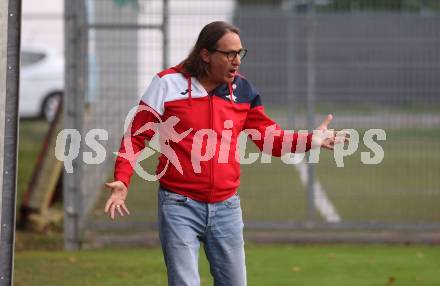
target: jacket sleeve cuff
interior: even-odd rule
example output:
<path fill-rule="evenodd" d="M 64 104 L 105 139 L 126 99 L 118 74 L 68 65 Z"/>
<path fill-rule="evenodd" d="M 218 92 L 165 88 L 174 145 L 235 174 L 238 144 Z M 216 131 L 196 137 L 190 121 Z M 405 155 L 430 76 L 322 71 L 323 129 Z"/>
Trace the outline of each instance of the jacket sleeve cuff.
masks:
<path fill-rule="evenodd" d="M 126 186 L 127 190 L 128 190 L 130 183 L 130 178 L 129 176 L 125 176 L 122 174 L 115 174 L 114 176 L 114 180 L 116 181 L 120 181 Z"/>

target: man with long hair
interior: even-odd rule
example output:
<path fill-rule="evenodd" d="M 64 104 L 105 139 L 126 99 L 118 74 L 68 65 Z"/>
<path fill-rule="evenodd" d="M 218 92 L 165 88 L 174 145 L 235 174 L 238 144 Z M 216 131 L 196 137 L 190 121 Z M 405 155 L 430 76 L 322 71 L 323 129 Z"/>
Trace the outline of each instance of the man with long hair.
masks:
<path fill-rule="evenodd" d="M 247 52 L 240 40 L 239 29 L 225 22 L 218 21 L 206 25 L 199 34 L 197 41 L 187 58 L 178 65 L 156 74 L 140 101 L 138 110 L 122 141 L 119 154 L 138 154 L 145 146 L 145 141 L 150 140 L 157 131 L 164 137 L 172 140 L 161 141 L 162 151 L 156 171 L 160 175 L 158 197 L 158 223 L 159 235 L 166 265 L 169 286 L 192 286 L 201 285 L 198 270 L 198 252 L 202 242 L 216 286 L 246 286 L 246 273 L 242 213 L 237 189 L 240 183 L 240 164 L 237 158 L 237 137 L 244 130 L 262 151 L 279 157 L 285 153 L 306 152 L 312 147 L 333 149 L 335 143 L 344 142 L 345 138 L 332 133 L 328 136 L 312 138 L 313 133 L 304 134 L 284 131 L 265 114 L 259 94 L 244 76 L 237 72 Z M 125 156 L 119 155 L 115 163 L 114 181 L 106 184 L 112 191 L 105 207 L 113 220 L 116 214 L 129 213 L 125 202 L 136 156 Z M 165 121 L 177 118 L 168 128 L 142 128 L 147 125 Z M 327 126 L 332 119 L 330 114 L 317 129 L 323 133 L 327 132 Z M 285 142 L 291 142 L 288 149 Z"/>

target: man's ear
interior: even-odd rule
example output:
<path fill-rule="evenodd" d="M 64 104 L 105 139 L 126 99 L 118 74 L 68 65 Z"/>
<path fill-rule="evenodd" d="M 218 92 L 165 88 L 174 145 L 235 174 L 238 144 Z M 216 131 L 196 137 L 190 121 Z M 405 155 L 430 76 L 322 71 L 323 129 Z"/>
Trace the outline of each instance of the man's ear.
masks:
<path fill-rule="evenodd" d="M 207 63 L 210 63 L 210 55 L 209 51 L 205 48 L 200 51 L 200 55 L 203 61 Z"/>

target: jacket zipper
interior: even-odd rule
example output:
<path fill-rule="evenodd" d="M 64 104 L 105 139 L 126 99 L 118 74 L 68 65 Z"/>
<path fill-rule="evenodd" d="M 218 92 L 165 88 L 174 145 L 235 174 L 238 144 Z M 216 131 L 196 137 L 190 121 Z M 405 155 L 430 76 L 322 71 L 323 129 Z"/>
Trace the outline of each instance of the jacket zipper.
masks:
<path fill-rule="evenodd" d="M 212 194 L 213 190 L 213 158 L 211 158 L 210 161 L 210 192 L 209 201 L 211 201 Z M 213 130 L 213 105 L 212 94 L 210 94 L 208 95 L 210 107 L 209 105 L 210 113 L 210 129 Z M 215 150 L 214 151 L 215 153 Z"/>

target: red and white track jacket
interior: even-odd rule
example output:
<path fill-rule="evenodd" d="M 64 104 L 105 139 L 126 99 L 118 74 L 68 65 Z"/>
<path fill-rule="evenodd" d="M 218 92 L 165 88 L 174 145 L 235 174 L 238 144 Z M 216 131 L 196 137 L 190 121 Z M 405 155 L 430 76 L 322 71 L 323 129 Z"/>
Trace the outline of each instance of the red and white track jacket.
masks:
<path fill-rule="evenodd" d="M 154 76 L 151 83 L 141 99 L 138 110 L 124 136 L 115 165 L 114 177 L 125 184 L 128 189 L 136 156 L 120 156 L 127 153 L 127 145 L 135 155 L 145 147 L 145 141 L 151 139 L 155 133 L 154 128 L 145 128 L 146 125 L 166 120 L 173 116 L 179 119 L 172 131 L 187 135 L 177 142 L 169 139 L 166 144 L 173 149 L 176 158 L 170 158 L 162 154 L 159 158 L 156 174 L 162 174 L 159 180 L 160 184 L 171 191 L 187 196 L 195 200 L 210 203 L 224 201 L 234 194 L 240 183 L 240 164 L 237 158 L 237 140 L 241 131 L 253 129 L 253 132 L 246 132 L 261 151 L 269 152 L 274 156 L 280 156 L 284 153 L 294 153 L 301 144 L 298 139 L 302 140 L 303 147 L 301 152 L 308 151 L 311 145 L 312 134 L 287 133 L 265 114 L 259 95 L 250 83 L 242 76 L 237 74 L 232 84 L 222 84 L 209 94 L 195 78 L 183 73 L 180 65 L 161 72 Z M 216 136 L 209 136 L 201 130 L 213 130 Z M 287 140 L 291 142 L 286 152 L 282 142 Z M 175 164 L 166 164 L 170 161 L 177 162 L 182 168 L 177 168 Z M 265 146 L 265 141 L 271 143 Z M 212 152 L 206 157 L 207 152 Z"/>

